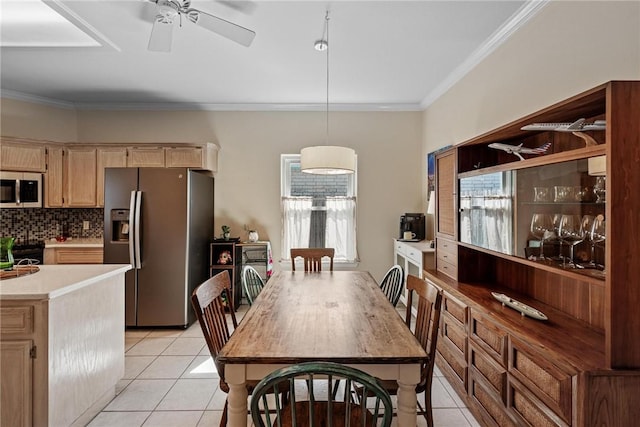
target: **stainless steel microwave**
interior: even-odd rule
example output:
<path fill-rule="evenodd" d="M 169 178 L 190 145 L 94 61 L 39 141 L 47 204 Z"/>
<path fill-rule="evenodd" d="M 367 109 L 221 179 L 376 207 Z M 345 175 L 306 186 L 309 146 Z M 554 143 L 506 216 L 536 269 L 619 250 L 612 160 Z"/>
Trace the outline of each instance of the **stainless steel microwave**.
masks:
<path fill-rule="evenodd" d="M 0 172 L 0 208 L 37 208 L 42 207 L 42 174 L 34 173 L 12 172 Z"/>

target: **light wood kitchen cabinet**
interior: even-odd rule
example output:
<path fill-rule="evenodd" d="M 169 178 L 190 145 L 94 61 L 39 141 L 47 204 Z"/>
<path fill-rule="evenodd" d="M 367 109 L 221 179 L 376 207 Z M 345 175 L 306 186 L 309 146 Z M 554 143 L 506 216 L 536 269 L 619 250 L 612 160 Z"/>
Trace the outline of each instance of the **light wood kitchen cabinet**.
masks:
<path fill-rule="evenodd" d="M 96 154 L 96 166 L 97 164 L 96 175 L 97 207 L 104 207 L 104 172 L 107 167 L 127 167 L 127 151 L 126 147 L 98 147 Z"/>
<path fill-rule="evenodd" d="M 47 146 L 47 170 L 44 176 L 44 185 L 45 191 L 44 193 L 45 207 L 54 208 L 63 207 L 64 203 L 63 182 L 63 164 L 64 150 L 62 146 L 52 146 Z"/>
<path fill-rule="evenodd" d="M 185 167 L 197 169 L 208 170 L 212 172 L 217 172 L 218 145 L 211 143 L 207 143 L 200 146 L 189 146 L 181 147 L 173 146 L 165 148 L 165 155 L 166 167 Z"/>
<path fill-rule="evenodd" d="M 34 378 L 34 364 L 36 360 L 36 343 L 39 339 L 35 332 L 36 322 L 40 306 L 29 302 L 15 304 L 5 301 L 0 308 L 0 355 L 1 399 L 0 404 L 1 412 L 0 425 L 7 426 L 25 427 L 34 425 L 33 412 L 34 392 L 33 386 Z M 37 362 L 35 368 L 39 367 Z"/>
<path fill-rule="evenodd" d="M 48 265 L 51 264 L 99 264 L 103 263 L 103 248 L 99 247 L 56 247 L 52 248 L 45 248 L 44 253 L 44 264 Z"/>
<path fill-rule="evenodd" d="M 153 147 L 132 147 L 128 148 L 128 152 L 127 167 L 165 167 L 165 151 L 164 147 L 159 147 L 155 146 Z"/>
<path fill-rule="evenodd" d="M 26 427 L 32 425 L 32 390 L 31 385 L 33 377 L 31 351 L 34 343 L 30 340 L 2 340 L 0 344 L 1 390 L 1 413 L 0 424 L 4 426 Z"/>
<path fill-rule="evenodd" d="M 203 150 L 199 147 L 169 147 L 165 149 L 165 157 L 166 167 L 193 167 L 198 168 L 202 166 L 203 158 Z"/>
<path fill-rule="evenodd" d="M 96 148 L 66 148 L 65 152 L 64 177 L 65 201 L 64 205 L 68 207 L 93 207 L 97 206 L 97 200 L 96 181 L 97 177 L 96 158 Z"/>
<path fill-rule="evenodd" d="M 6 139 L 2 139 L 0 149 L 0 169 L 4 171 L 35 172 L 45 172 L 46 168 L 46 157 L 45 146 L 41 144 L 27 143 L 8 143 Z"/>

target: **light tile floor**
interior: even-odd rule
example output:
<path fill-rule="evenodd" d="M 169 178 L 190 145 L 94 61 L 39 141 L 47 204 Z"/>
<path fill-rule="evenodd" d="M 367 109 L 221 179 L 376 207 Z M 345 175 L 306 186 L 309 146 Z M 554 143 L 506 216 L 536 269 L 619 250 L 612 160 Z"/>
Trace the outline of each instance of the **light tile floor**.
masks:
<path fill-rule="evenodd" d="M 127 330 L 125 336 L 125 376 L 118 384 L 115 398 L 89 423 L 88 427 L 218 427 L 227 395 L 219 389 L 219 378 L 197 321 L 186 330 Z M 434 425 L 441 427 L 471 427 L 480 426 L 436 366 L 432 389 Z M 239 322 L 248 307 L 242 304 L 237 313 Z M 426 426 L 425 418 L 418 416 L 418 427 Z M 404 316 L 404 307 L 398 306 L 398 312 Z M 417 398 L 424 400 L 424 394 Z M 248 426 L 252 425 L 249 417 Z"/>

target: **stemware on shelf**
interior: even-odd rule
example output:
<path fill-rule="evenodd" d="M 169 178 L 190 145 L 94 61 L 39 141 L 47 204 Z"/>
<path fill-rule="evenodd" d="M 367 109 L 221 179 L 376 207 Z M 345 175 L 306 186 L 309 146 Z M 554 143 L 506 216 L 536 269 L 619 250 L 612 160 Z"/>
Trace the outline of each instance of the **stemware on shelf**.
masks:
<path fill-rule="evenodd" d="M 541 213 L 534 213 L 532 217 L 530 229 L 532 235 L 538 239 L 540 243 L 539 250 L 539 255 L 538 259 L 543 260 L 547 257 L 544 256 L 544 242 L 554 235 L 554 226 L 552 218 L 550 215 Z"/>
<path fill-rule="evenodd" d="M 585 236 L 585 240 L 589 240 L 591 243 L 591 247 L 590 258 L 588 263 L 582 265 L 583 267 L 588 268 L 595 268 L 594 255 L 594 244 L 591 240 L 591 230 L 592 230 L 595 218 L 593 215 L 584 215 L 582 218 L 581 223 Z"/>
<path fill-rule="evenodd" d="M 606 200 L 606 176 L 599 176 L 596 178 L 596 182 L 593 188 L 593 191 L 596 197 L 596 203 L 604 203 Z"/>
<path fill-rule="evenodd" d="M 561 217 L 559 228 L 559 236 L 562 243 L 567 243 L 569 246 L 569 262 L 567 265 L 564 258 L 563 267 L 570 268 L 575 268 L 577 267 L 574 261 L 574 246 L 581 242 L 585 239 L 585 232 L 582 227 L 581 218 L 579 215 L 570 215 L 566 214 Z"/>
<path fill-rule="evenodd" d="M 602 265 L 595 263 L 595 248 L 596 244 L 600 243 L 605 241 L 606 222 L 603 215 L 597 215 L 594 219 L 590 232 L 591 250 L 591 257 L 592 261 L 596 267 L 600 267 L 604 268 L 604 265 Z"/>

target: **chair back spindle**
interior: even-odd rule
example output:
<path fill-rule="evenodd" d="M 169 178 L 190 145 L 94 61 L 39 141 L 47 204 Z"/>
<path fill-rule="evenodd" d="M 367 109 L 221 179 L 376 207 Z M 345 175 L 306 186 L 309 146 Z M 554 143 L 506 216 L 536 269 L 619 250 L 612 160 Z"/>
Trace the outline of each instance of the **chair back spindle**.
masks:
<path fill-rule="evenodd" d="M 387 272 L 380 283 L 380 288 L 387 297 L 392 305 L 395 307 L 400 299 L 404 283 L 404 271 L 400 265 L 393 265 Z"/>
<path fill-rule="evenodd" d="M 326 257 L 330 258 L 330 267 L 329 271 L 333 271 L 333 260 L 335 252 L 335 248 L 292 248 L 290 251 L 290 256 L 292 263 L 292 271 L 295 271 L 295 261 L 297 257 L 302 257 L 304 261 L 304 271 L 309 272 L 322 271 L 322 259 Z"/>

